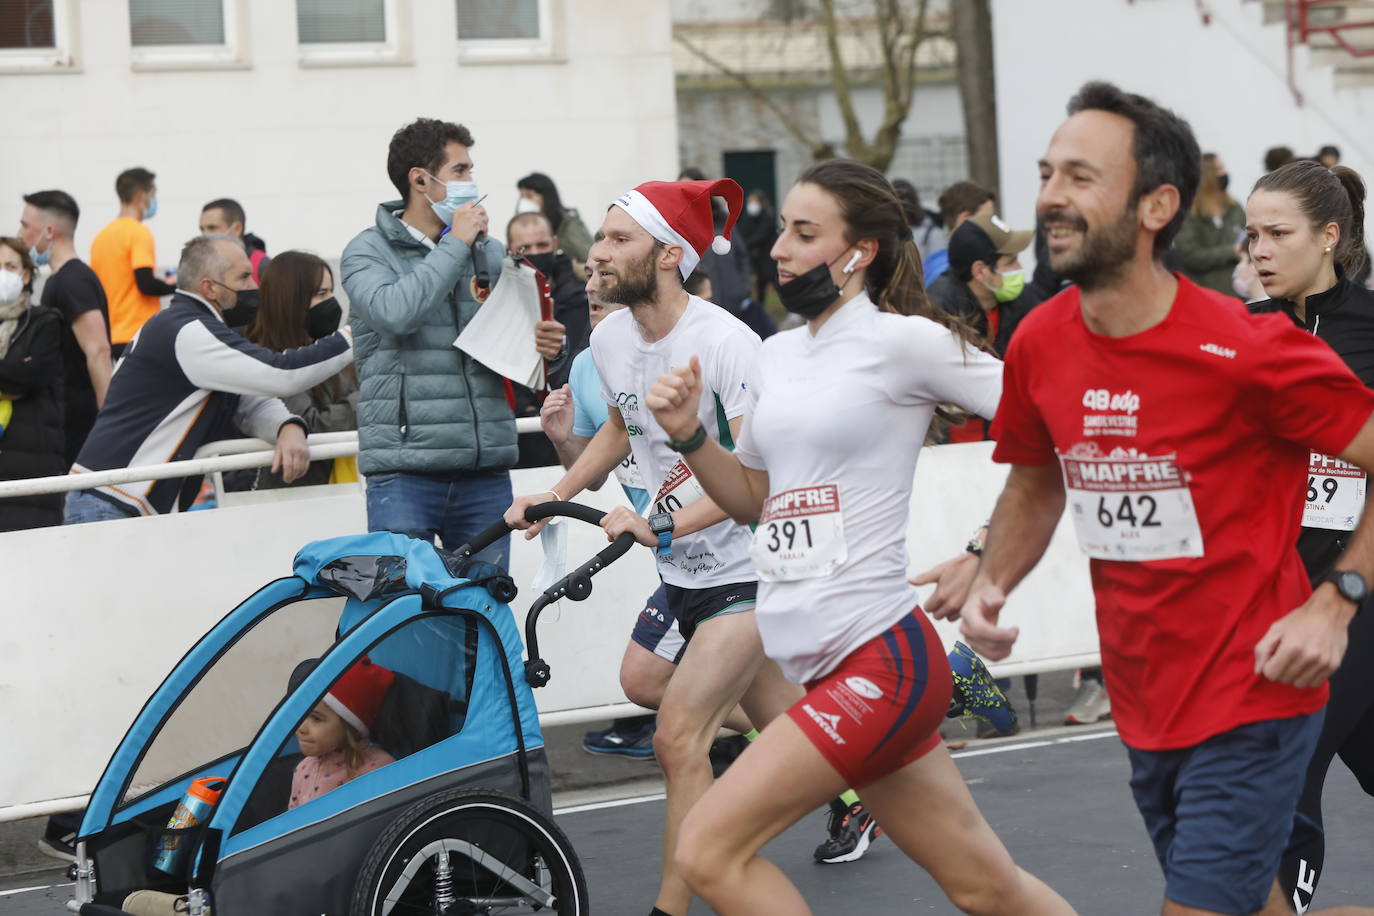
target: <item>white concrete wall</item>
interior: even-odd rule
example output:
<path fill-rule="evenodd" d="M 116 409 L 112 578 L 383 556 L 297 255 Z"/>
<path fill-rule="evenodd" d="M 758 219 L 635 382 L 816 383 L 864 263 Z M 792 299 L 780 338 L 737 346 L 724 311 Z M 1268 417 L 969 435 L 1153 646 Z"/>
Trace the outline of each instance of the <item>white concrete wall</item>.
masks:
<path fill-rule="evenodd" d="M 1016 225 L 1033 219 L 1038 180 L 1036 164 L 1055 128 L 1063 121 L 1066 102 L 1084 81 L 1105 78 L 1128 90 L 1143 93 L 1188 118 L 1204 151 L 1218 152 L 1230 169 L 1232 194 L 1242 201 L 1262 171 L 1262 156 L 1269 147 L 1287 144 L 1299 155 L 1314 155 L 1318 147 L 1332 142 L 1343 150 L 1343 163 L 1374 179 L 1374 135 L 1368 126 L 1374 114 L 1374 89 L 1334 90 L 1329 69 L 1309 65 L 1305 48 L 1295 54 L 1295 71 L 1307 104 L 1298 107 L 1286 83 L 1284 26 L 1261 24 L 1261 4 L 1252 0 L 1207 0 L 1213 23 L 1202 25 L 1195 0 L 1042 0 L 992 0 L 1003 214 Z"/>
<path fill-rule="evenodd" d="M 911 108 L 903 125 L 903 138 L 927 136 L 962 136 L 965 132 L 963 115 L 958 85 L 954 82 L 940 83 L 922 83 L 917 87 Z M 882 123 L 885 101 L 882 88 L 874 86 L 854 88 L 852 95 L 854 108 L 865 136 L 872 138 Z M 843 118 L 833 93 L 825 92 L 818 96 L 821 135 L 841 147 L 846 133 Z"/>
<path fill-rule="evenodd" d="M 4 165 L 0 169 L 0 234 L 16 230 L 24 192 L 57 186 L 74 194 L 83 210 L 77 249 L 85 254 L 93 236 L 118 211 L 113 179 L 125 168 L 141 164 L 157 173 L 159 212 L 151 222 L 160 263 L 174 264 L 181 243 L 195 233 L 201 206 L 213 198 L 231 196 L 245 205 L 249 229 L 265 239 L 273 252 L 298 246 L 335 259 L 353 234 L 372 224 L 377 203 L 397 197 L 385 174 L 387 144 L 394 130 L 419 115 L 463 122 L 474 133 L 473 159 L 496 235 L 514 211 L 517 178 L 535 169 L 552 175 L 568 205 L 579 208 L 594 229 L 605 206 L 626 188 L 677 169 L 677 137 L 668 2 L 639 0 L 631 17 L 616 0 L 551 0 L 561 30 L 559 62 L 460 64 L 456 39 L 455 4 L 449 0 L 401 0 L 400 36 L 410 45 L 409 63 L 380 66 L 302 67 L 293 4 L 279 0 L 239 0 L 248 26 L 244 68 L 135 73 L 130 59 L 128 5 L 122 0 L 59 0 L 77 11 L 79 72 L 0 77 L 7 116 Z"/>

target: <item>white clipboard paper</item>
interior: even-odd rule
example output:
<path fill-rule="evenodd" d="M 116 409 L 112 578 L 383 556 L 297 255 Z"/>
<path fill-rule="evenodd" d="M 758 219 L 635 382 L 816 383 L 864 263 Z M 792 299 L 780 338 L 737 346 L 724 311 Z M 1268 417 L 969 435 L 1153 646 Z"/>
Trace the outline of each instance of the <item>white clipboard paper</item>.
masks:
<path fill-rule="evenodd" d="M 452 345 L 503 377 L 537 391 L 545 386 L 544 360 L 535 348 L 535 324 L 542 319 L 536 271 L 507 257 L 495 286 L 477 313 L 462 330 Z"/>

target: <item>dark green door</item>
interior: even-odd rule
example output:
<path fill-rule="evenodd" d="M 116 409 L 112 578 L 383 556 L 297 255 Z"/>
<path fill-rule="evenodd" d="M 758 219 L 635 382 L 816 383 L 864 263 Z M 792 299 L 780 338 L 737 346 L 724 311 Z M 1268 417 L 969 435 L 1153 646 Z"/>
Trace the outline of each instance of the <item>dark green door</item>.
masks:
<path fill-rule="evenodd" d="M 776 178 L 775 150 L 764 151 L 727 151 L 723 154 L 724 160 L 724 175 L 736 181 L 743 189 L 746 196 L 752 191 L 759 190 L 766 194 L 775 211 L 778 205 Z"/>

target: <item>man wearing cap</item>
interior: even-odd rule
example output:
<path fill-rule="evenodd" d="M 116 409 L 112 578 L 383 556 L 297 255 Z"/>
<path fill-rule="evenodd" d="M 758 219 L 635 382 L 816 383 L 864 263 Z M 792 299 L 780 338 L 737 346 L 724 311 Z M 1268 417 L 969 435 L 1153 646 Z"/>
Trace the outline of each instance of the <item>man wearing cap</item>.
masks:
<path fill-rule="evenodd" d="M 1029 245 L 1035 235 L 1031 230 L 1014 231 L 996 214 L 973 216 L 959 225 L 948 241 L 949 269 L 926 290 L 930 298 L 948 312 L 964 318 L 984 336 L 998 355 L 1003 354 L 1017 324 L 1033 306 L 1039 304 L 1039 297 L 1027 289 L 1025 273 L 1019 262 L 1019 256 Z"/>
<path fill-rule="evenodd" d="M 758 336 L 734 316 L 684 291 L 683 283 L 708 249 L 723 254 L 743 203 L 743 191 L 734 181 L 648 182 L 622 196 L 610 208 L 589 258 L 602 300 L 629 306 L 604 318 L 591 335 L 591 348 L 604 399 L 611 408 L 606 421 L 552 492 L 517 498 L 505 520 L 533 536 L 543 525 L 524 522 L 525 508 L 552 499 L 571 499 L 633 455 L 654 498 L 647 519 L 623 507 L 611 511 L 601 523 L 611 539 L 629 530 L 641 544 L 654 548 L 671 611 L 689 644 L 660 704 L 654 750 L 666 778 L 667 802 L 662 879 L 653 914 L 685 916 L 692 895 L 672 866 L 677 833 L 683 818 L 713 781 L 707 752 L 728 712 L 741 703 L 752 722 L 765 723 L 780 714 L 800 693 L 764 655 L 754 617 L 757 582 L 749 555 L 750 531 L 734 523 L 707 496 L 677 453 L 694 449 L 701 441 L 674 442 L 658 425 L 644 401 L 661 374 L 696 361 L 711 393 L 697 406 L 704 436 L 730 447 L 738 436 L 749 401 L 749 376 L 761 345 Z M 722 236 L 715 236 L 711 197 L 723 198 L 729 209 Z"/>

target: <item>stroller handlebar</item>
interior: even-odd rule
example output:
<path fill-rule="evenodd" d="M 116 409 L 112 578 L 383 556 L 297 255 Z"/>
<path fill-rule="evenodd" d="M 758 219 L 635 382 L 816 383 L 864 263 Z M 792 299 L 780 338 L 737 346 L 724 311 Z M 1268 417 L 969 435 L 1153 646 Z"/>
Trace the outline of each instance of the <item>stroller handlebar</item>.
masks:
<path fill-rule="evenodd" d="M 556 516 L 573 518 L 598 526 L 605 513 L 595 508 L 568 501 L 550 501 L 532 506 L 526 510 L 525 519 L 531 523 Z M 490 546 L 513 530 L 502 518 L 486 528 L 454 552 L 459 559 L 466 559 Z"/>

